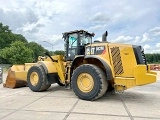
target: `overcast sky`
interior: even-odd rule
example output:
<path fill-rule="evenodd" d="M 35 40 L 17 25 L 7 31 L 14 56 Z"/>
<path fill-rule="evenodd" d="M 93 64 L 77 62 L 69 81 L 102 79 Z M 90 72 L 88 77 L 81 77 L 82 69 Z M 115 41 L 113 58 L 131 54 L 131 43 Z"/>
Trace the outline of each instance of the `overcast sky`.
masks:
<path fill-rule="evenodd" d="M 139 45 L 143 46 L 145 50 L 145 53 L 160 53 L 160 0 L 0 0 L 0 20 L 4 25 L 8 25 L 13 32 L 21 34 L 26 37 L 29 42 L 34 41 L 40 44 L 47 49 L 50 50 L 52 49 L 52 45 L 42 41 L 47 41 L 53 44 L 53 50 L 63 50 L 64 43 L 62 39 L 62 33 L 68 31 L 82 29 L 86 30 L 90 32 L 94 32 L 95 34 L 94 40 L 100 40 L 103 33 L 107 30 L 109 34 L 108 35 L 108 41 L 111 42 Z"/>

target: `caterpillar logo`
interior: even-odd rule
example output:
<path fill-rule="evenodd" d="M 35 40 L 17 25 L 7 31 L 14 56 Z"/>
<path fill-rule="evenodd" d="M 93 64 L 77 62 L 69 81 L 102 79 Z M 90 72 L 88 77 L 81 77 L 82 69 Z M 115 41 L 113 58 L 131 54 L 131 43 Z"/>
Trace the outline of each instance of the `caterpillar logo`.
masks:
<path fill-rule="evenodd" d="M 95 55 L 102 54 L 105 49 L 105 46 L 90 46 L 86 47 L 86 54 L 89 55 Z"/>

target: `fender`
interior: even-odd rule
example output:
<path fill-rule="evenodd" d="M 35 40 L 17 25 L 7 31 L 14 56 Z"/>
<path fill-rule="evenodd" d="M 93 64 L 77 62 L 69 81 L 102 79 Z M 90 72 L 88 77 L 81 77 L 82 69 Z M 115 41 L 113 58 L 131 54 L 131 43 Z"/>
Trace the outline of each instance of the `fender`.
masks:
<path fill-rule="evenodd" d="M 57 73 L 56 64 L 55 66 L 56 62 L 55 64 L 51 61 L 39 61 L 38 64 L 42 65 L 44 69 L 46 74 L 51 73 Z"/>
<path fill-rule="evenodd" d="M 84 59 L 84 55 L 81 55 L 75 58 L 74 59 L 71 66 L 71 69 L 73 69 L 74 64 L 77 62 L 77 60 L 79 60 L 80 58 L 82 58 L 82 60 Z M 83 62 L 83 61 L 82 62 Z"/>
<path fill-rule="evenodd" d="M 99 55 L 98 57 L 94 55 L 88 55 L 84 57 L 84 59 L 93 58 L 97 59 L 98 60 L 102 63 L 105 68 L 107 77 L 107 80 L 113 80 L 113 76 L 112 72 L 111 67 L 108 62 L 109 61 L 106 61 L 103 57 L 102 59 Z"/>

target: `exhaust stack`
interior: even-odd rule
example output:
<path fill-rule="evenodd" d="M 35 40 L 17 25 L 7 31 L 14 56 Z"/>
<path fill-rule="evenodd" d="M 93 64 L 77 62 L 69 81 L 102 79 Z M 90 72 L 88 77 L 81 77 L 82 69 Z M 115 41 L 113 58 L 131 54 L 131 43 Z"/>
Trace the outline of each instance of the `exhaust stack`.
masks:
<path fill-rule="evenodd" d="M 108 32 L 106 31 L 102 36 L 102 41 L 107 41 Z"/>

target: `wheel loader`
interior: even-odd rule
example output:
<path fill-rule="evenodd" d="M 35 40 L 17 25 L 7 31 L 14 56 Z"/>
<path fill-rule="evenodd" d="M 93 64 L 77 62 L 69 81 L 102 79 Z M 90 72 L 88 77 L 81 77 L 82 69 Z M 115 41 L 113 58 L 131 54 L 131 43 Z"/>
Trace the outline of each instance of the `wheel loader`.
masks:
<path fill-rule="evenodd" d="M 77 30 L 63 33 L 63 38 L 65 42 L 64 48 L 65 50 L 65 56 L 59 55 L 51 56 L 46 52 L 44 57 L 39 57 L 38 63 L 26 63 L 23 65 L 13 65 L 10 69 L 4 86 L 7 87 L 14 88 L 28 85 L 31 90 L 35 92 L 39 92 L 47 90 L 52 84 L 57 83 L 61 86 L 69 87 L 74 90 L 75 95 L 81 99 L 90 101 L 95 100 L 99 98 L 105 94 L 107 90 L 113 88 L 117 92 L 122 92 L 127 89 L 137 86 L 140 86 L 156 82 L 156 73 L 150 70 L 150 65 L 147 65 L 147 61 L 146 61 L 143 48 L 140 46 L 125 44 L 111 43 L 107 41 L 107 37 L 108 33 L 107 30 L 102 36 L 102 41 L 92 40 L 94 33 L 90 33 L 86 31 L 82 30 Z"/>

